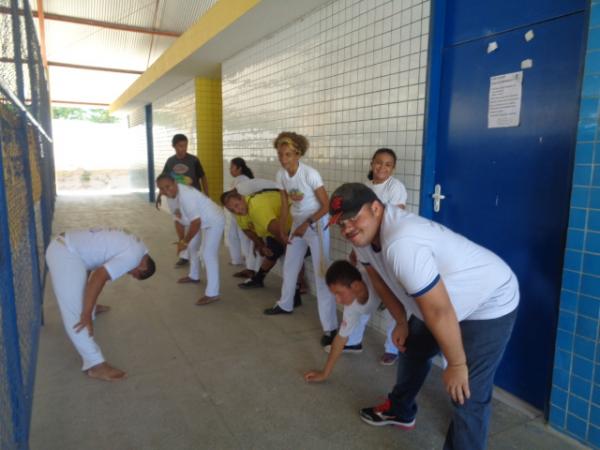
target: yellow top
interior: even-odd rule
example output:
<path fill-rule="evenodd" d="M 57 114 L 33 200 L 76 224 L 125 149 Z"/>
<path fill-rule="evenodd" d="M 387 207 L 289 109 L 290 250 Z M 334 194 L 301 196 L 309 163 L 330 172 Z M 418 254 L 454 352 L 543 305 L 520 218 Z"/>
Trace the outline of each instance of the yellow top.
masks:
<path fill-rule="evenodd" d="M 267 192 L 259 193 L 245 197 L 248 207 L 248 214 L 245 216 L 235 216 L 237 222 L 241 229 L 251 230 L 258 236 L 262 238 L 269 237 L 275 237 L 268 231 L 268 227 L 272 220 L 279 220 L 281 212 L 281 197 L 279 191 L 269 191 Z M 288 214 L 288 221 L 286 233 L 291 226 L 291 214 Z"/>

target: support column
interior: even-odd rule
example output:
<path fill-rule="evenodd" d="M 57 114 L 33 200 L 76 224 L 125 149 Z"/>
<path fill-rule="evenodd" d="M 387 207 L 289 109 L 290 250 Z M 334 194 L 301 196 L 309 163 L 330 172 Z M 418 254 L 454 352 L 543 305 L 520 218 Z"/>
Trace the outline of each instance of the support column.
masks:
<path fill-rule="evenodd" d="M 153 135 L 153 125 L 152 104 L 147 104 L 145 107 L 145 120 L 146 134 L 148 174 L 149 200 L 150 203 L 154 203 L 156 199 L 155 194 L 156 189 L 155 184 L 154 156 Z"/>
<path fill-rule="evenodd" d="M 197 143 L 197 155 L 202 164 L 207 176 L 209 187 L 209 193 L 212 200 L 219 203 L 219 198 L 223 190 L 223 178 L 222 111 L 221 80 L 215 80 L 204 78 L 196 78 L 195 84 Z"/>

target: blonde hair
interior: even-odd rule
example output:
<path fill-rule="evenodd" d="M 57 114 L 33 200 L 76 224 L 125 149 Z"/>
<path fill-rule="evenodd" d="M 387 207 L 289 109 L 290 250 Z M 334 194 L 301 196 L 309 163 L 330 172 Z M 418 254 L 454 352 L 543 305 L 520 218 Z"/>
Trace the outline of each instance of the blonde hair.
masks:
<path fill-rule="evenodd" d="M 305 154 L 309 147 L 309 143 L 307 138 L 302 135 L 298 134 L 294 132 L 288 132 L 284 131 L 277 136 L 273 142 L 274 148 L 277 149 L 283 145 L 287 145 L 292 148 L 295 152 L 301 156 Z"/>

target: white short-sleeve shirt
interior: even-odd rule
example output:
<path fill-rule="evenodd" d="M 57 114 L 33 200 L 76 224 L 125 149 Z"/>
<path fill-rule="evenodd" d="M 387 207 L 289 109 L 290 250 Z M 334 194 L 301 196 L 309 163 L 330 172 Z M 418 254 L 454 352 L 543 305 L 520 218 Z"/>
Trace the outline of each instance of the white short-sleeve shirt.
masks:
<path fill-rule="evenodd" d="M 235 187 L 237 191 L 240 195 L 247 196 L 266 189 L 280 189 L 279 185 L 273 181 L 259 178 L 253 178 L 255 179 L 250 179 L 239 182 Z"/>
<path fill-rule="evenodd" d="M 379 275 L 394 295 L 403 305 L 406 311 L 407 319 L 415 312 L 413 310 L 416 306 L 413 301 L 408 295 L 402 286 L 389 271 L 385 263 L 384 252 L 374 250 L 372 246 L 369 245 L 364 247 L 353 247 L 358 262 L 364 266 L 371 266 Z"/>
<path fill-rule="evenodd" d="M 251 179 L 247 176 L 242 174 L 233 178 L 231 186 L 233 190 L 240 182 L 243 182 Z"/>
<path fill-rule="evenodd" d="M 309 166 L 299 162 L 299 166 L 297 172 L 291 177 L 284 168 L 279 169 L 276 176 L 276 182 L 279 188 L 285 190 L 292 204 L 291 213 L 295 224 L 303 222 L 311 215 L 320 209 L 321 205 L 314 191 L 323 186 L 323 181 L 318 171 Z"/>
<path fill-rule="evenodd" d="M 167 197 L 167 205 L 175 220 L 185 226 L 189 225 L 193 221 L 199 218 L 201 221 L 201 228 L 206 228 L 219 225 L 224 223 L 224 214 L 222 209 L 207 196 L 193 187 L 179 184 L 177 196 L 172 199 Z"/>
<path fill-rule="evenodd" d="M 476 244 L 464 237 L 437 223 L 397 208 L 386 207 L 380 231 L 381 244 L 384 254 L 386 267 L 411 297 L 418 297 L 428 292 L 442 278 L 459 321 L 467 319 L 482 320 L 497 318 L 512 312 L 518 305 L 519 299 L 518 283 L 515 275 L 504 261 L 492 252 Z M 423 317 L 415 303 L 411 308 L 419 318 Z"/>
<path fill-rule="evenodd" d="M 367 274 L 363 268 L 359 268 L 363 281 L 366 285 L 368 290 L 368 299 L 365 304 L 361 304 L 355 299 L 352 304 L 343 307 L 343 318 L 338 333 L 343 338 L 349 337 L 360 323 L 362 315 L 367 315 L 369 316 L 376 311 L 381 302 L 375 291 Z"/>
<path fill-rule="evenodd" d="M 88 271 L 94 270 L 102 266 L 106 269 L 110 277 L 113 281 L 137 267 L 148 250 L 144 244 L 139 238 L 123 229 L 113 228 L 93 228 L 89 229 L 69 231 L 65 233 L 65 242 L 68 249 L 80 257 Z"/>
<path fill-rule="evenodd" d="M 373 183 L 371 179 L 364 183 L 374 192 L 384 205 L 392 205 L 396 206 L 401 205 L 406 205 L 408 195 L 404 184 L 394 177 L 389 177 L 385 182 L 377 184 Z"/>

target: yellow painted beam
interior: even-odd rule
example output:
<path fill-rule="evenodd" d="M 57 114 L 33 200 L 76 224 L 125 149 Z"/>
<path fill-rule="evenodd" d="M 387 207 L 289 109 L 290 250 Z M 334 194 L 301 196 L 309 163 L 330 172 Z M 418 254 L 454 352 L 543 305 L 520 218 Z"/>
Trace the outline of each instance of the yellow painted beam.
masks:
<path fill-rule="evenodd" d="M 158 80 L 204 45 L 261 2 L 261 0 L 219 0 L 193 25 L 182 35 L 116 100 L 110 105 L 109 110 L 114 113 L 140 94 Z"/>

